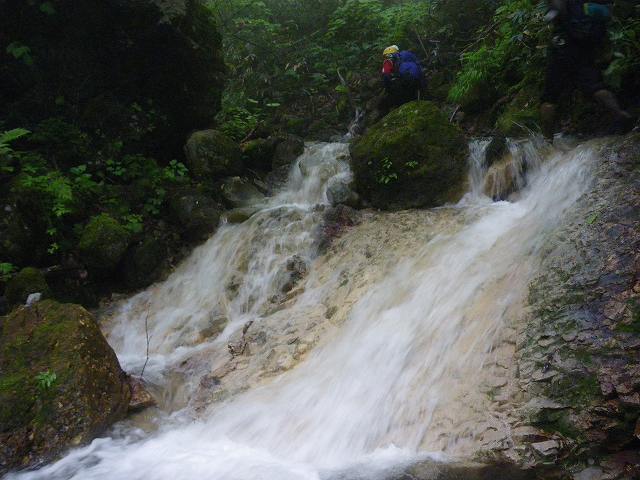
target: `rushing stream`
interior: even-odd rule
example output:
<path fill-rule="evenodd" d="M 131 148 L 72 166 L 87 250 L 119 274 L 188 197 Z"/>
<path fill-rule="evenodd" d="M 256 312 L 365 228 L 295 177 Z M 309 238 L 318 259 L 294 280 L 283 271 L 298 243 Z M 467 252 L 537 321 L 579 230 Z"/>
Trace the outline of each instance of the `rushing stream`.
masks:
<path fill-rule="evenodd" d="M 486 415 L 478 389 L 487 368 L 496 358 L 498 341 L 520 310 L 546 233 L 559 223 L 589 186 L 594 151 L 585 145 L 564 153 L 529 141 L 509 145 L 523 188 L 511 202 L 493 202 L 482 193 L 485 142 L 473 143 L 470 158 L 470 191 L 459 205 L 438 209 L 412 222 L 428 233 L 411 248 L 392 244 L 377 246 L 389 249 L 390 265 L 351 288 L 343 277 L 361 253 L 355 247 L 329 251 L 324 257 L 338 256 L 337 266 L 316 252 L 328 184 L 349 179 L 347 144 L 312 144 L 292 168 L 287 186 L 244 224 L 223 226 L 207 243 L 200 247 L 165 281 L 119 305 L 104 326 L 125 370 L 138 373 L 145 362 L 147 337 L 151 352 L 144 376 L 161 401 L 147 429 L 127 422 L 114 431 L 111 438 L 100 439 L 39 470 L 14 476 L 21 479 L 283 480 L 294 479 L 350 478 L 348 471 L 378 470 L 428 457 L 441 459 L 473 452 L 476 419 Z M 242 329 L 264 331 L 267 340 L 242 345 L 231 372 L 229 344 L 241 340 Z M 291 280 L 291 264 L 304 264 L 307 276 L 291 289 L 282 287 Z M 330 322 L 324 312 L 341 289 L 350 288 Z M 362 231 L 367 219 L 347 239 L 370 241 Z M 268 348 L 271 339 L 282 339 L 280 350 Z M 300 331 L 312 336 L 301 350 Z M 401 214 L 382 214 L 380 222 L 391 221 Z M 417 235 L 418 230 L 409 228 L 398 235 Z"/>

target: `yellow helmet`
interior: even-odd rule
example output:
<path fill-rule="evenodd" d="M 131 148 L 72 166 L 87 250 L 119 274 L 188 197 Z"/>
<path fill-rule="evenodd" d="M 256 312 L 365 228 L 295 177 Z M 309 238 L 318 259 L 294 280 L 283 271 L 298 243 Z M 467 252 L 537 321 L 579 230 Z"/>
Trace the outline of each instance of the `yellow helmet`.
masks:
<path fill-rule="evenodd" d="M 399 48 L 397 45 L 393 45 L 388 47 L 383 51 L 383 56 L 388 57 L 386 56 L 390 56 L 399 52 Z"/>

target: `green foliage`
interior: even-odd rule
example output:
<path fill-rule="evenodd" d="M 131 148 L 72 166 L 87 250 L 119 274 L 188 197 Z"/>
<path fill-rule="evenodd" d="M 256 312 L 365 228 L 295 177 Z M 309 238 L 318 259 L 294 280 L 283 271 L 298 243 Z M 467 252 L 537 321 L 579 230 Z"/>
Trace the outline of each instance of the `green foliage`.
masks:
<path fill-rule="evenodd" d="M 9 153 L 12 151 L 9 144 L 14 141 L 31 133 L 27 130 L 22 128 L 17 128 L 9 131 L 6 131 L 0 134 L 0 154 L 4 154 Z"/>
<path fill-rule="evenodd" d="M 137 234 L 142 232 L 144 228 L 143 221 L 143 216 L 139 214 L 131 214 L 123 216 L 122 220 L 124 228 L 128 230 L 131 234 Z"/>
<path fill-rule="evenodd" d="M 7 262 L 4 262 L 0 263 L 0 282 L 5 282 L 9 281 L 17 269 L 13 264 Z"/>
<path fill-rule="evenodd" d="M 21 43 L 16 41 L 9 44 L 6 48 L 6 52 L 17 60 L 22 61 L 25 65 L 29 65 L 29 66 L 33 64 L 33 58 L 31 54 L 31 48 Z"/>
<path fill-rule="evenodd" d="M 10 144 L 16 140 L 17 140 L 31 133 L 27 130 L 22 128 L 18 128 L 0 133 L 0 175 L 5 174 L 12 174 L 15 170 L 15 166 L 13 165 L 15 153 Z"/>
<path fill-rule="evenodd" d="M 544 27 L 543 18 L 547 3 L 533 0 L 510 0 L 503 3 L 496 11 L 493 24 L 482 31 L 479 44 L 462 55 L 462 67 L 449 93 L 450 100 L 462 104 L 472 103 L 475 97 L 483 97 L 491 100 L 495 93 L 503 94 L 508 93 L 509 89 L 523 80 L 525 76 L 542 78 L 544 58 L 543 52 L 548 40 L 548 28 Z"/>
<path fill-rule="evenodd" d="M 393 163 L 389 157 L 385 157 L 380 163 L 379 169 L 379 173 L 376 180 L 380 185 L 386 185 L 397 180 L 398 180 L 398 174 L 393 171 Z"/>
<path fill-rule="evenodd" d="M 38 373 L 35 377 L 36 385 L 39 392 L 44 393 L 51 390 L 57 379 L 57 374 L 48 370 Z"/>
<path fill-rule="evenodd" d="M 56 217 L 61 217 L 71 212 L 71 202 L 73 198 L 73 193 L 71 183 L 69 179 L 58 172 L 53 171 L 42 175 L 24 175 L 19 179 L 18 184 L 21 190 L 33 192 L 37 196 L 49 200 L 52 214 Z"/>
<path fill-rule="evenodd" d="M 638 74 L 640 67 L 640 18 L 632 18 L 626 21 L 617 20 L 610 31 L 610 39 L 612 44 L 613 60 L 610 64 L 605 73 L 605 77 L 610 84 L 617 88 L 622 88 L 624 80 L 633 77 Z"/>

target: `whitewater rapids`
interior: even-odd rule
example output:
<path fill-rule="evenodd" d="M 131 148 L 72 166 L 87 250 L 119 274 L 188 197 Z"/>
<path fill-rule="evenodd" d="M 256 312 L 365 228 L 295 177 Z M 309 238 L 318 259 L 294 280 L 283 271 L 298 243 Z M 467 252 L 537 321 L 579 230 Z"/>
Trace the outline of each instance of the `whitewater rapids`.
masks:
<path fill-rule="evenodd" d="M 147 430 L 125 423 L 114 430 L 109 438 L 100 439 L 39 470 L 9 476 L 13 479 L 283 480 L 349 478 L 349 471 L 371 470 L 368 479 L 392 465 L 405 464 L 428 457 L 438 459 L 473 453 L 479 434 L 478 424 L 487 421 L 491 408 L 482 384 L 499 373 L 508 377 L 509 350 L 502 346 L 521 310 L 529 282 L 539 262 L 543 240 L 590 187 L 595 150 L 584 145 L 564 153 L 526 141 L 519 146 L 523 188 L 511 202 L 490 202 L 479 185 L 486 170 L 483 154 L 486 143 L 476 141 L 470 151 L 470 191 L 458 205 L 422 212 L 370 213 L 324 255 L 317 255 L 317 237 L 327 200 L 326 188 L 334 182 L 349 181 L 347 144 L 312 144 L 292 168 L 287 186 L 244 224 L 223 226 L 206 244 L 200 247 L 165 281 L 121 304 L 111 318 L 104 319 L 107 335 L 125 370 L 136 373 L 144 365 L 147 332 L 152 353 L 145 374 L 161 404 Z M 295 258 L 307 265 L 308 274 L 289 296 L 282 294 L 287 262 Z M 237 341 L 243 328 L 264 332 L 266 340 L 253 342 L 231 363 L 228 343 Z M 220 333 L 212 333 L 211 324 L 222 325 Z M 281 340 L 275 349 L 269 345 L 270 339 Z"/>

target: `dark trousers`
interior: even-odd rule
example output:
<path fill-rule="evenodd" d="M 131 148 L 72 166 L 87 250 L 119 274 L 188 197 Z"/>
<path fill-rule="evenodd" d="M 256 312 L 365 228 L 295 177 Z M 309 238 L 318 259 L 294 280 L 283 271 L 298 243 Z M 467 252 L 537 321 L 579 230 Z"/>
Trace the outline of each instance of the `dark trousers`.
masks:
<path fill-rule="evenodd" d="M 394 109 L 406 103 L 419 99 L 420 91 L 421 86 L 419 80 L 408 78 L 396 78 L 391 82 L 391 86 L 387 91 L 385 96 L 381 103 L 380 109 L 383 115 L 385 115 Z"/>
<path fill-rule="evenodd" d="M 577 87 L 586 95 L 591 96 L 596 92 L 606 88 L 600 71 L 596 64 L 596 53 L 597 45 L 569 40 L 563 45 L 552 45 L 546 72 L 545 86 L 541 101 L 556 104 L 559 100 L 563 93 L 567 93 Z"/>

